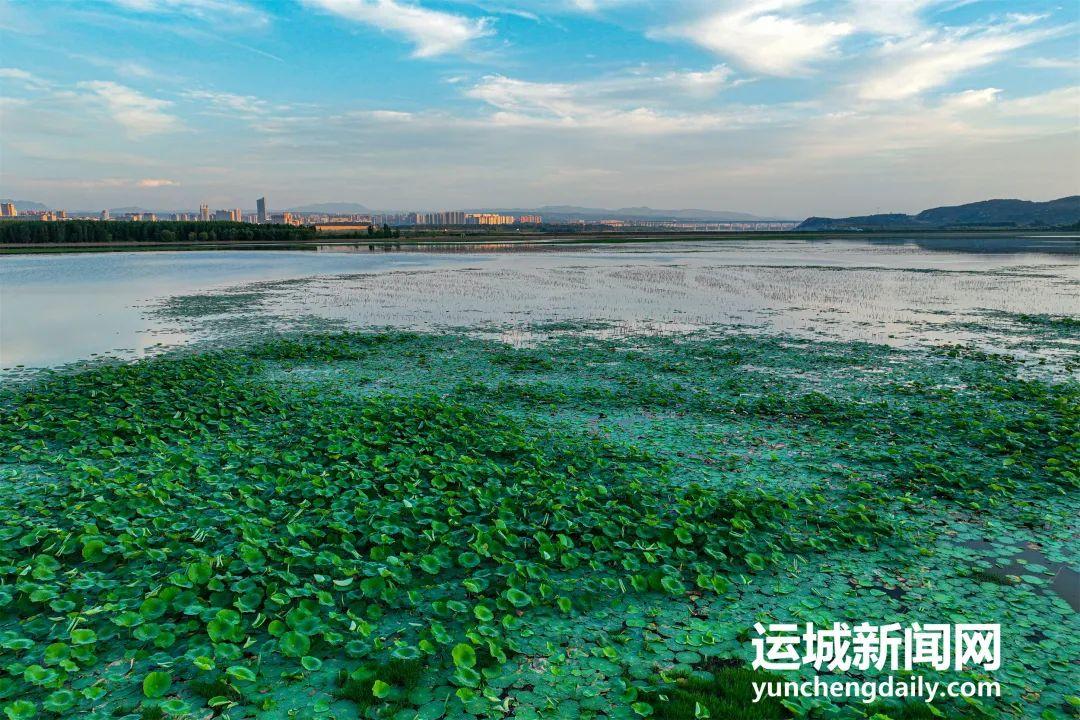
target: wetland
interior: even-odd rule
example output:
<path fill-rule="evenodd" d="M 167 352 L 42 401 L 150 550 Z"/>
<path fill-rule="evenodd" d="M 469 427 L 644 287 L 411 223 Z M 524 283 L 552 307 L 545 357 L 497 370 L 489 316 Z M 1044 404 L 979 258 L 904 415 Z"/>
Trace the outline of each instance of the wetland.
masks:
<path fill-rule="evenodd" d="M 11 256 L 0 258 L 4 384 L 0 396 L 0 706 L 11 720 L 35 718 L 699 718 L 1067 718 L 1077 716 L 1078 556 L 1080 424 L 1080 261 L 1075 238 L 1016 238 L 1006 245 L 835 240 L 377 252 L 343 245 L 290 253 L 264 251 Z M 994 679 L 1002 684 L 999 698 L 861 703 L 809 698 L 749 704 L 749 684 L 774 677 L 750 668 L 754 623 L 1001 623 L 1002 663 L 997 671 L 924 671 L 937 680 Z"/>

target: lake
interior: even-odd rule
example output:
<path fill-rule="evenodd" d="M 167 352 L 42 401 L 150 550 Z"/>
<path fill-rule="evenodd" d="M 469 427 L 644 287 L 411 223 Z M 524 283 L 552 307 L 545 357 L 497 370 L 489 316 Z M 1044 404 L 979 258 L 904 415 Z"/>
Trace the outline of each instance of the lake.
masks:
<path fill-rule="evenodd" d="M 323 324 L 335 327 L 466 328 L 517 343 L 528 343 L 531 323 L 558 321 L 604 322 L 604 333 L 677 332 L 721 325 L 747 326 L 769 331 L 905 345 L 933 342 L 973 342 L 990 348 L 1027 352 L 1072 351 L 1072 347 L 1024 348 L 1009 321 L 1015 314 L 1080 316 L 1080 235 L 992 236 L 965 235 L 910 238 L 752 239 L 613 244 L 489 244 L 383 248 L 365 245 L 320 245 L 298 250 L 212 250 L 0 255 L 0 365 L 5 369 L 54 366 L 104 355 L 138 357 L 173 345 Z"/>

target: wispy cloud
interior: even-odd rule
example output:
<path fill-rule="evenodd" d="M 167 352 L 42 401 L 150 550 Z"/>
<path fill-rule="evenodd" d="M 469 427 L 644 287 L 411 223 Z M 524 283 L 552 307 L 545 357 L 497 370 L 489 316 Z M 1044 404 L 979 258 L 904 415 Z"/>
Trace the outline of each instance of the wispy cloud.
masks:
<path fill-rule="evenodd" d="M 1075 129 L 1080 121 L 1080 86 L 1069 86 L 1034 95 L 1003 101 L 1000 105 L 1001 112 L 1006 116 L 1021 117 L 1033 117 L 1056 118 L 1066 120 Z"/>
<path fill-rule="evenodd" d="M 924 92 L 944 86 L 968 72 L 995 63 L 1013 51 L 1058 34 L 1061 29 L 1029 27 L 1034 19 L 1020 17 L 1000 24 L 982 27 L 945 28 L 926 31 L 905 39 L 886 43 L 876 54 L 876 68 L 860 83 L 859 96 L 869 100 L 897 100 L 910 98 Z"/>
<path fill-rule="evenodd" d="M 218 25 L 241 23 L 248 25 L 266 25 L 269 21 L 269 16 L 262 10 L 253 5 L 237 0 L 105 0 L 116 6 L 129 11 L 144 13 L 179 15 Z"/>
<path fill-rule="evenodd" d="M 202 103 L 216 111 L 246 117 L 254 117 L 268 112 L 271 108 L 268 102 L 255 96 L 204 90 L 189 90 L 182 93 L 185 98 Z"/>
<path fill-rule="evenodd" d="M 172 187 L 180 185 L 177 181 L 169 179 L 157 178 L 144 178 L 134 183 L 141 188 L 153 188 Z"/>
<path fill-rule="evenodd" d="M 1044 57 L 1039 57 L 1024 61 L 1021 64 L 1025 67 L 1038 69 L 1061 70 L 1076 71 L 1080 70 L 1080 59 L 1076 55 L 1069 57 L 1058 58 Z"/>
<path fill-rule="evenodd" d="M 32 90 L 40 90 L 45 89 L 50 86 L 46 81 L 34 74 L 20 68 L 4 67 L 0 69 L 0 88 L 4 88 L 12 84 L 17 84 L 25 88 Z"/>
<path fill-rule="evenodd" d="M 78 87 L 86 92 L 89 99 L 101 105 L 114 121 L 125 128 L 129 136 L 138 138 L 176 130 L 181 126 L 180 119 L 166 110 L 173 104 L 169 101 L 148 96 L 129 87 L 111 81 L 89 81 L 79 83 Z"/>
<path fill-rule="evenodd" d="M 466 91 L 468 97 L 483 101 L 496 110 L 491 119 L 496 125 L 592 129 L 603 129 L 618 133 L 637 133 L 654 134 L 683 133 L 735 127 L 745 124 L 751 116 L 758 122 L 764 119 L 760 108 L 738 108 L 732 111 L 690 110 L 672 105 L 672 98 L 683 99 L 688 91 L 707 89 L 711 92 L 726 83 L 731 73 L 727 67 L 719 66 L 705 72 L 664 73 L 659 75 L 619 76 L 572 83 L 553 83 L 531 82 L 499 75 L 487 76 Z M 644 105 L 650 99 L 653 105 Z"/>
<path fill-rule="evenodd" d="M 849 15 L 851 23 L 861 32 L 887 36 L 910 36 L 923 28 L 923 22 L 919 15 L 932 6 L 941 4 L 947 0 L 848 0 L 846 10 Z"/>
<path fill-rule="evenodd" d="M 50 177 L 28 181 L 30 184 L 53 188 L 104 189 L 152 189 L 181 186 L 179 182 L 168 179 L 149 178 L 145 179 L 135 179 L 124 177 L 89 177 L 83 178 L 61 177 Z"/>
<path fill-rule="evenodd" d="M 661 30 L 659 35 L 685 38 L 750 70 L 770 75 L 789 76 L 807 73 L 813 63 L 835 54 L 837 41 L 855 32 L 855 26 L 850 22 L 827 19 L 813 13 L 802 12 L 807 0 L 742 0 L 719 11 Z"/>
<path fill-rule="evenodd" d="M 472 18 L 458 14 L 424 8 L 420 5 L 392 0 L 301 0 L 306 5 L 357 22 L 372 26 L 382 30 L 403 35 L 415 44 L 414 57 L 431 57 L 464 50 L 473 41 L 493 33 L 489 18 Z"/>

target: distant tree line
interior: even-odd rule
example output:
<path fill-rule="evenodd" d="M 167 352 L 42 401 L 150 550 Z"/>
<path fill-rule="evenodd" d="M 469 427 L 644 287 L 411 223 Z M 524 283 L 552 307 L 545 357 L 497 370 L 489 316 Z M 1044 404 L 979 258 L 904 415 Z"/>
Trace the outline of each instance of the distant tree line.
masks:
<path fill-rule="evenodd" d="M 52 222 L 38 221 L 0 221 L 0 244 L 64 244 L 144 242 L 149 243 L 203 243 L 257 241 L 280 242 L 312 240 L 317 236 L 314 228 L 283 225 L 264 225 L 219 221 L 163 221 L 153 222 L 68 220 Z"/>
<path fill-rule="evenodd" d="M 393 229 L 388 224 L 384 224 L 380 227 L 372 226 L 368 227 L 367 233 L 367 237 L 374 238 L 391 238 L 400 237 L 400 230 Z M 349 234 L 345 237 L 355 238 L 364 236 L 355 234 Z"/>

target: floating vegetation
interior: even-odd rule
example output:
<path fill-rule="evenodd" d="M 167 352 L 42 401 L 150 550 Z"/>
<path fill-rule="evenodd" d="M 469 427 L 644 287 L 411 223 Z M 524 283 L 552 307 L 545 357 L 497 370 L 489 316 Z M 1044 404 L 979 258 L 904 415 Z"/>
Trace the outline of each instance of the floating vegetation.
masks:
<path fill-rule="evenodd" d="M 782 676 L 762 671 L 756 671 L 742 665 L 738 661 L 729 662 L 713 659 L 693 671 L 675 673 L 660 689 L 639 695 L 639 710 L 644 712 L 647 705 L 656 720 L 695 720 L 701 718 L 716 720 L 780 720 L 793 717 L 791 712 L 778 698 L 764 697 L 756 704 L 753 683 L 777 682 L 783 680 Z"/>
<path fill-rule="evenodd" d="M 1036 543 L 1050 563 L 1072 563 L 1080 449 L 1080 389 L 1071 379 L 1020 379 L 1014 363 L 991 355 L 914 353 L 857 343 L 826 343 L 730 334 L 614 339 L 566 335 L 526 350 L 459 336 L 399 333 L 312 333 L 45 376 L 0 396 L 0 709 L 12 720 L 42 717 L 504 717 L 683 717 L 690 701 L 715 717 L 863 717 L 864 707 L 833 707 L 825 701 L 758 705 L 738 715 L 749 680 L 747 630 L 757 619 L 1003 622 L 1003 696 L 978 710 L 991 716 L 1038 716 L 1064 707 L 1076 614 L 1050 588 L 1049 570 L 1031 563 L 1013 584 L 976 569 L 1016 555 L 1018 545 Z M 965 718 L 968 711 L 945 702 L 941 711 Z"/>
<path fill-rule="evenodd" d="M 179 319 L 194 320 L 231 313 L 255 311 L 267 300 L 267 291 L 246 290 L 245 291 L 212 293 L 174 296 L 168 298 L 153 309 L 154 315 L 171 320 Z"/>

